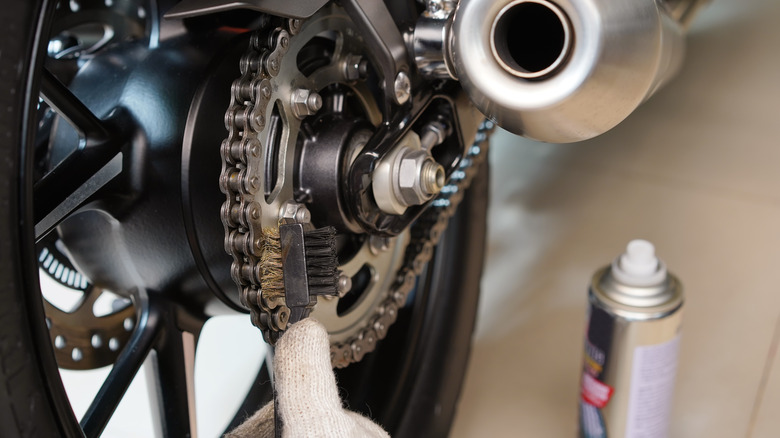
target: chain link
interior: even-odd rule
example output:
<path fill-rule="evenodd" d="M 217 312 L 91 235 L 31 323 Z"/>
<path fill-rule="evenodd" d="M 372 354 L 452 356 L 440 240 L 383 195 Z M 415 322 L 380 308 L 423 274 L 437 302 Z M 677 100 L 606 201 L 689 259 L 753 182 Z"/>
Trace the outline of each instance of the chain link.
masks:
<path fill-rule="evenodd" d="M 282 58 L 289 48 L 290 38 L 300 30 L 302 22 L 295 20 L 269 19 L 268 23 L 251 35 L 249 47 L 240 62 L 241 76 L 232 83 L 231 102 L 225 114 L 225 125 L 229 135 L 221 144 L 222 168 L 219 185 L 226 198 L 221 210 L 221 217 L 225 230 L 225 251 L 233 257 L 231 276 L 239 288 L 241 303 L 250 310 L 252 323 L 261 330 L 266 341 L 273 345 L 286 328 L 290 313 L 283 296 L 271 296 L 263 293 L 260 283 L 265 270 L 280 268 L 263 261 L 263 245 L 274 235 L 262 229 L 260 205 L 254 200 L 264 171 L 261 156 L 262 145 L 258 137 L 267 124 L 266 111 L 272 91 L 271 80 L 279 74 Z M 488 138 L 494 127 L 493 122 L 485 121 L 479 128 L 475 141 L 442 191 L 418 220 L 411 227 L 411 238 L 404 257 L 404 261 L 383 301 L 375 310 L 367 325 L 346 342 L 333 344 L 330 348 L 333 366 L 343 367 L 360 360 L 368 353 L 374 350 L 377 342 L 385 337 L 389 328 L 396 320 L 398 309 L 404 306 L 410 293 L 414 289 L 417 277 L 432 256 L 434 248 L 455 211 L 479 166 L 485 158 Z"/>
<path fill-rule="evenodd" d="M 231 102 L 225 114 L 225 125 L 229 135 L 221 144 L 222 169 L 220 179 L 220 188 L 227 197 L 221 209 L 221 217 L 225 230 L 225 251 L 232 256 L 231 275 L 239 290 L 241 303 L 250 310 L 252 323 L 261 330 L 266 341 L 273 344 L 287 326 L 290 310 L 281 296 L 269 296 L 262 294 L 260 285 L 264 269 L 275 269 L 262 262 L 263 245 L 270 238 L 262 229 L 260 205 L 254 199 L 260 187 L 260 178 L 264 171 L 261 157 L 262 145 L 257 135 L 264 130 L 267 123 L 266 109 L 272 94 L 272 79 L 278 75 L 282 58 L 289 48 L 290 38 L 300 27 L 300 21 L 270 19 L 266 26 L 251 35 L 248 49 L 240 61 L 241 76 L 232 83 L 231 90 Z"/>

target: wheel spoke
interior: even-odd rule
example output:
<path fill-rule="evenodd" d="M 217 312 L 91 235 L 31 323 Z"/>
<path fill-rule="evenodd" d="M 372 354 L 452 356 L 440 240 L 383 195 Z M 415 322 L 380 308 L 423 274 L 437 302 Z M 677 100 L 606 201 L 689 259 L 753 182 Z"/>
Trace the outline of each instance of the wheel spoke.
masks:
<path fill-rule="evenodd" d="M 151 375 L 147 375 L 153 407 L 152 412 L 163 436 L 197 436 L 196 415 L 194 391 L 194 372 L 195 348 L 197 341 L 196 335 L 179 329 L 174 323 L 173 318 L 166 318 L 169 322 L 166 327 L 162 337 L 155 348 L 155 354 L 151 355 Z"/>
<path fill-rule="evenodd" d="M 115 153 L 102 147 L 90 148 L 78 149 L 72 153 L 35 185 L 34 204 L 35 236 L 38 241 L 74 211 L 88 201 L 99 190 L 123 171 L 122 152 Z"/>
<path fill-rule="evenodd" d="M 81 421 L 81 426 L 87 438 L 100 436 L 136 374 L 159 337 L 162 326 L 162 319 L 160 314 L 159 307 L 150 302 L 149 298 L 139 294 L 140 298 L 138 305 L 140 312 L 140 317 L 136 329 L 118 359 Z"/>
<path fill-rule="evenodd" d="M 49 105 L 53 109 L 62 117 L 66 119 L 79 133 L 82 137 L 86 138 L 87 142 L 95 141 L 99 142 L 108 139 L 110 130 L 106 126 L 104 122 L 97 117 L 63 84 L 51 73 L 44 68 L 41 75 L 41 96 Z"/>
<path fill-rule="evenodd" d="M 51 108 L 73 126 L 79 133 L 82 140 L 76 149 L 35 184 L 34 205 L 35 235 L 38 241 L 72 212 L 81 206 L 106 184 L 122 172 L 122 130 L 110 128 L 109 123 L 98 118 L 63 84 L 50 72 L 44 69 L 41 75 L 41 95 Z M 119 111 L 112 118 L 122 117 L 123 113 Z"/>

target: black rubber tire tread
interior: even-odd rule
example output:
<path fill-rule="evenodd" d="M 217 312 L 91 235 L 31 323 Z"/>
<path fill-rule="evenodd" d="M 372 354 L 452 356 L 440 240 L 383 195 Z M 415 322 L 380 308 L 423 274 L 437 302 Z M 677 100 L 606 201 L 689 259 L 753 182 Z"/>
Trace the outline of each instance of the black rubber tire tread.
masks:
<path fill-rule="evenodd" d="M 62 403 L 65 396 L 51 349 L 48 331 L 45 326 L 34 255 L 32 225 L 23 221 L 23 217 L 31 217 L 30 191 L 19 189 L 31 187 L 30 172 L 25 172 L 21 154 L 28 143 L 33 127 L 26 122 L 27 96 L 30 89 L 36 89 L 29 79 L 33 60 L 38 58 L 36 38 L 40 14 L 45 6 L 44 2 L 27 0 L 10 0 L 3 2 L 0 18 L 0 137 L 0 401 L 0 436 L 5 437 L 53 437 L 81 435 L 69 406 Z M 26 191 L 28 198 L 19 196 Z"/>

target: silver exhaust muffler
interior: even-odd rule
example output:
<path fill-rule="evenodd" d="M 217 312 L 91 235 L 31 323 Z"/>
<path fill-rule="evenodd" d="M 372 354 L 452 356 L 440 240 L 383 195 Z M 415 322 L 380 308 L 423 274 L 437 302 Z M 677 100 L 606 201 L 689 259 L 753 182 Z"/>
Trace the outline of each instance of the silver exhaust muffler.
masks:
<path fill-rule="evenodd" d="M 601 134 L 618 124 L 671 77 L 679 68 L 684 50 L 685 16 L 688 21 L 700 0 L 460 0 L 456 10 L 449 18 L 443 61 L 449 74 L 458 79 L 477 107 L 486 115 L 511 132 L 542 141 L 563 143 L 584 140 Z"/>

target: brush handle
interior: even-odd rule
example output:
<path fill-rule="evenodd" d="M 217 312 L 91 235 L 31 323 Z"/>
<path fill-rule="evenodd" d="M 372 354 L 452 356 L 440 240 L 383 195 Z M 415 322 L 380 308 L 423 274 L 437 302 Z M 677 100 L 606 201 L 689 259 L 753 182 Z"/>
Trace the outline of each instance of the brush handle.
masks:
<path fill-rule="evenodd" d="M 307 263 L 305 250 L 304 229 L 302 224 L 294 223 L 281 225 L 279 229 L 280 233 L 281 253 L 283 272 L 285 299 L 285 303 L 291 310 L 295 307 L 308 306 L 310 301 L 308 280 L 307 275 Z"/>
<path fill-rule="evenodd" d="M 278 399 L 278 395 L 275 387 L 273 391 L 274 423 L 274 438 L 282 438 L 282 431 L 283 423 L 279 409 Z"/>

